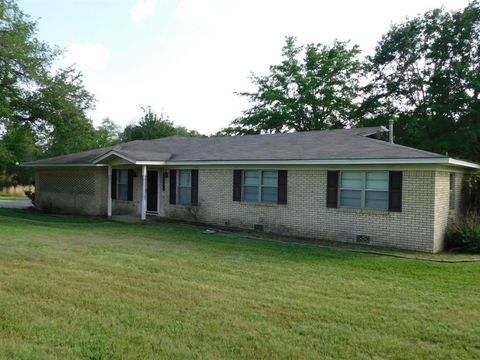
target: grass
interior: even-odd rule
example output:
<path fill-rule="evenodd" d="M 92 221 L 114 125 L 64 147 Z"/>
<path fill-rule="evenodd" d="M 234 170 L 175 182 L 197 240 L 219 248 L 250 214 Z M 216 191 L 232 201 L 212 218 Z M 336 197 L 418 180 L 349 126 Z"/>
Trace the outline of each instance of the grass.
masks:
<path fill-rule="evenodd" d="M 81 218 L 63 218 L 61 222 L 39 214 L 34 222 L 0 221 L 0 359 L 101 359 L 218 358 L 329 358 L 333 359 L 404 358 L 422 358 L 443 359 L 480 357 L 479 263 L 443 264 L 375 256 L 217 235 L 202 235 L 199 228 L 179 224 L 145 225 L 104 223 Z"/>
<path fill-rule="evenodd" d="M 39 222 L 54 223 L 97 223 L 102 221 L 98 218 L 89 217 L 61 215 L 46 215 L 42 213 L 28 210 L 18 210 L 6 208 L 0 208 L 0 216 L 7 217 L 14 219 L 20 219 Z"/>
<path fill-rule="evenodd" d="M 25 194 L 21 193 L 0 193 L 0 200 L 26 200 L 28 199 Z"/>

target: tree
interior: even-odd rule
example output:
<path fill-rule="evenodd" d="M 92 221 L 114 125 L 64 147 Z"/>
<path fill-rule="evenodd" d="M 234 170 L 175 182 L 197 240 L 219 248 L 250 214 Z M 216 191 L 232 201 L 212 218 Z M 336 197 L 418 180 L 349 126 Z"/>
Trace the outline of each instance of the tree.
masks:
<path fill-rule="evenodd" d="M 305 46 L 297 46 L 295 37 L 287 37 L 282 52 L 283 61 L 278 65 L 270 66 L 270 74 L 263 76 L 252 74 L 251 79 L 257 90 L 253 92 L 240 92 L 239 95 L 247 98 L 252 105 L 250 109 L 244 111 L 242 116 L 234 120 L 229 128 L 222 130 L 227 134 L 273 133 L 292 130 L 299 131 L 320 130 L 334 128 L 341 128 L 355 123 L 350 116 L 357 106 L 356 99 L 358 95 L 360 74 L 362 69 L 362 64 L 358 57 L 360 53 L 358 46 L 350 46 L 345 42 L 335 41 L 331 47 L 319 44 L 309 44 Z"/>
<path fill-rule="evenodd" d="M 16 164 L 44 156 L 49 156 L 84 150 L 95 147 L 95 131 L 91 122 L 86 115 L 86 111 L 94 107 L 94 98 L 83 86 L 81 75 L 72 68 L 62 69 L 53 68 L 53 61 L 62 53 L 59 49 L 50 47 L 48 44 L 37 39 L 37 24 L 21 11 L 14 0 L 0 0 L 0 155 L 3 160 L 0 164 L 0 174 L 19 182 L 22 170 Z M 12 146 L 10 139 L 17 139 L 19 146 Z M 24 149 L 21 144 L 29 145 Z"/>
<path fill-rule="evenodd" d="M 396 118 L 396 141 L 406 145 L 474 160 L 480 160 L 480 31 L 480 7 L 478 1 L 474 1 L 460 11 L 448 12 L 442 9 L 435 9 L 415 18 L 392 26 L 377 45 L 374 55 L 368 58 L 371 83 L 364 89 L 367 96 L 357 115 L 366 118 L 360 123 L 364 125 L 384 123 L 387 118 Z"/>
<path fill-rule="evenodd" d="M 41 154 L 41 149 L 35 144 L 33 135 L 29 126 L 22 125 L 24 126 L 9 126 L 5 134 L 0 141 L 0 188 L 6 186 L 10 186 L 18 184 L 28 184 L 32 182 L 32 174 L 30 169 L 19 167 L 19 160 L 28 161 L 38 158 Z"/>
<path fill-rule="evenodd" d="M 106 147 L 114 145 L 120 142 L 120 127 L 114 122 L 108 118 L 102 120 L 101 125 L 96 128 L 96 147 Z"/>
<path fill-rule="evenodd" d="M 94 97 L 84 87 L 80 75 L 72 67 L 58 71 L 55 75 L 44 80 L 37 91 L 28 99 L 30 108 L 29 116 L 31 117 L 27 122 L 34 128 L 38 136 L 42 136 L 42 146 L 45 156 L 55 156 L 96 148 L 95 130 L 91 121 L 86 115 L 86 111 L 94 107 Z"/>
<path fill-rule="evenodd" d="M 164 114 L 157 115 L 152 111 L 150 106 L 146 107 L 142 107 L 144 114 L 138 123 L 129 125 L 126 126 L 121 136 L 122 141 L 124 142 L 136 140 L 147 140 L 176 135 L 182 136 L 193 137 L 202 136 L 197 132 L 192 130 L 188 130 L 184 127 L 178 126 L 176 127 L 169 117 Z"/>

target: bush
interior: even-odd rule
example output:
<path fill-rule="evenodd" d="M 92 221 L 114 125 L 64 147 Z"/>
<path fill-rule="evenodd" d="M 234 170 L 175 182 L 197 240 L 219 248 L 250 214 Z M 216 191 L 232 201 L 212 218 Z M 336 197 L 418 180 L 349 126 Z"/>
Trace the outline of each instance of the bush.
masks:
<path fill-rule="evenodd" d="M 34 192 L 29 190 L 25 190 L 24 193 L 32 202 L 32 204 L 36 205 L 35 204 L 35 194 Z"/>
<path fill-rule="evenodd" d="M 480 172 L 478 172 L 469 176 L 466 176 L 463 185 L 463 190 L 462 188 L 463 193 L 464 205 L 464 209 L 465 213 L 473 212 L 480 213 Z"/>
<path fill-rule="evenodd" d="M 446 247 L 449 249 L 457 249 L 476 253 L 480 253 L 480 212 L 471 212 L 455 223 L 450 224 L 447 229 L 446 240 Z"/>

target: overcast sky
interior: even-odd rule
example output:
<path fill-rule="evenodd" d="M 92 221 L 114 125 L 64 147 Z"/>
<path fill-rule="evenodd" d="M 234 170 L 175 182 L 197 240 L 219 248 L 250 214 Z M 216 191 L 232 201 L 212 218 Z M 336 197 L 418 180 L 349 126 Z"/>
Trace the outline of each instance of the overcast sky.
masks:
<path fill-rule="evenodd" d="M 457 9 L 466 6 L 468 0 L 290 0 L 31 0 L 19 0 L 21 9 L 39 21 L 40 38 L 65 49 L 64 64 L 73 64 L 83 72 L 85 85 L 98 99 L 96 108 L 90 115 L 97 126 L 103 118 L 108 117 L 123 126 L 138 119 L 141 114 L 140 105 L 151 105 L 154 111 L 167 113 L 176 123 L 209 135 L 228 125 L 249 104 L 232 92 L 252 89 L 248 78 L 251 71 L 264 75 L 270 64 L 278 63 L 285 36 L 294 34 L 302 44 L 311 42 L 331 44 L 334 39 L 348 40 L 361 46 L 365 54 L 370 53 L 378 40 L 392 22 L 397 22 L 435 7 Z"/>

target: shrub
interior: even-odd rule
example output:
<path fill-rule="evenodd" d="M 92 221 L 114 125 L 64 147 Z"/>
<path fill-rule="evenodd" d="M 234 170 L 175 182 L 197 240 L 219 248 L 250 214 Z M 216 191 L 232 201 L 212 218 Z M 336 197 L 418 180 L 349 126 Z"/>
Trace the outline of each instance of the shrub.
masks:
<path fill-rule="evenodd" d="M 42 203 L 42 205 L 41 210 L 46 214 L 52 214 L 56 212 L 57 208 L 50 202 L 45 202 L 47 203 Z"/>
<path fill-rule="evenodd" d="M 466 176 L 463 185 L 463 189 L 464 209 L 465 213 L 473 212 L 480 213 L 480 172 L 478 172 L 469 176 Z"/>
<path fill-rule="evenodd" d="M 446 240 L 446 247 L 450 249 L 460 249 L 471 252 L 480 253 L 480 212 L 470 212 L 460 220 L 449 225 L 447 229 Z"/>
<path fill-rule="evenodd" d="M 29 190 L 25 190 L 24 193 L 32 202 L 32 204 L 36 205 L 35 204 L 35 194 L 34 192 Z"/>

